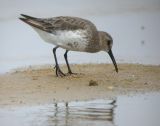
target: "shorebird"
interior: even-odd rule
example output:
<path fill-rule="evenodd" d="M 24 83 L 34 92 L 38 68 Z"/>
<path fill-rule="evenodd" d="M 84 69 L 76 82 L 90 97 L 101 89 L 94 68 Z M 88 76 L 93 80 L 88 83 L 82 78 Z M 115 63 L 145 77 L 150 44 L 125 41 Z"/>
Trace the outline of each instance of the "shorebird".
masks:
<path fill-rule="evenodd" d="M 108 53 L 115 67 L 116 72 L 118 72 L 118 68 L 114 57 L 112 51 L 113 40 L 109 33 L 102 31 L 98 31 L 96 27 L 91 21 L 77 17 L 63 16 L 56 17 L 50 18 L 40 18 L 32 17 L 27 15 L 21 14 L 22 17 L 18 18 L 21 20 L 30 25 L 40 36 L 43 40 L 56 46 L 53 49 L 53 53 L 55 61 L 56 75 L 62 77 L 68 75 L 74 74 L 71 70 L 68 60 L 67 55 L 68 51 L 78 51 L 82 52 L 95 53 L 100 51 L 104 51 Z M 58 47 L 60 47 L 66 50 L 64 56 L 68 69 L 68 73 L 66 74 L 63 73 L 60 68 L 57 60 L 56 51 Z"/>

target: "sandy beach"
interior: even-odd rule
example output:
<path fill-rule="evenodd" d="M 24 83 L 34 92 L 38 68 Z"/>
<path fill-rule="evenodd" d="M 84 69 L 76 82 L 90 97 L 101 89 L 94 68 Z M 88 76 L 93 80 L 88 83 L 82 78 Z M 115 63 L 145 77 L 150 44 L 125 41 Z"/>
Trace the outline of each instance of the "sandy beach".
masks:
<path fill-rule="evenodd" d="M 13 72 L 2 75 L 0 75 L 0 107 L 23 105 L 37 105 L 53 103 L 58 102 L 63 102 L 84 100 L 95 99 L 111 98 L 115 97 L 120 94 L 130 95 L 130 94 L 139 92 L 140 93 L 151 92 L 156 91 L 160 91 L 160 66 L 147 66 L 135 64 L 119 64 L 119 73 L 114 72 L 114 67 L 110 64 L 87 64 L 85 65 L 73 65 L 71 66 L 74 72 L 81 73 L 76 75 L 68 76 L 62 78 L 55 75 L 55 70 L 50 66 L 40 66 L 39 68 L 33 67 L 25 69 L 20 69 Z M 66 66 L 61 65 L 62 70 L 66 72 L 67 70 Z"/>

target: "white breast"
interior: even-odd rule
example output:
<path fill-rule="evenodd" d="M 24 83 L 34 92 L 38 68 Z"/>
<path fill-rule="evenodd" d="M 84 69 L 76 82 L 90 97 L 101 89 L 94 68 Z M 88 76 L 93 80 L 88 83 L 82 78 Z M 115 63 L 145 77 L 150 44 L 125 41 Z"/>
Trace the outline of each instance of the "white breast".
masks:
<path fill-rule="evenodd" d="M 87 48 L 88 42 L 88 41 L 86 37 L 87 35 L 87 31 L 83 30 L 78 30 L 70 31 L 72 30 L 68 31 L 66 30 L 60 31 L 62 30 L 57 31 L 54 33 L 48 33 L 44 31 L 40 30 L 36 28 L 34 28 L 38 33 L 41 37 L 41 38 L 47 42 L 61 47 L 68 50 L 77 51 L 85 51 L 86 46 Z"/>

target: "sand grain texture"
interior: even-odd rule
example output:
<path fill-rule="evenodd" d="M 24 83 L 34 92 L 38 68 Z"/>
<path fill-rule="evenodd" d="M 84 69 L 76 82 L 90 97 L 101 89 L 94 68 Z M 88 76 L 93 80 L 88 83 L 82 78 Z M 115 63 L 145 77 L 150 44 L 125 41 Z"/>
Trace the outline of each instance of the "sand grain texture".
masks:
<path fill-rule="evenodd" d="M 19 71 L 2 75 L 0 77 L 0 106 L 3 107 L 7 106 L 28 105 L 32 105 L 47 104 L 57 102 L 65 102 L 73 100 L 77 101 L 80 100 L 96 99 L 113 97 L 122 94 L 128 94 L 132 92 L 145 92 L 160 91 L 160 66 L 147 66 L 132 64 L 119 64 L 119 71 L 118 75 L 114 70 L 114 67 L 110 64 L 111 65 L 101 64 L 89 64 L 85 65 L 72 65 L 71 67 L 73 71 L 81 74 L 59 78 L 55 76 L 55 71 L 51 67 L 33 70 L 32 68 L 24 71 Z M 96 82 L 99 85 L 93 86 L 88 86 L 91 80 Z M 62 66 L 62 71 L 67 71 L 66 67 Z"/>

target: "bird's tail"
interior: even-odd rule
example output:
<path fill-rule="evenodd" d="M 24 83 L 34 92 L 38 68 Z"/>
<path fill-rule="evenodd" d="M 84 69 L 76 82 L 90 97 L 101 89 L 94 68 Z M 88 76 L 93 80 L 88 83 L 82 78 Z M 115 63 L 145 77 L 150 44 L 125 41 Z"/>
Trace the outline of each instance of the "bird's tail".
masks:
<path fill-rule="evenodd" d="M 20 15 L 23 16 L 19 18 L 19 19 L 33 27 L 40 29 L 44 31 L 45 31 L 45 28 L 43 24 L 44 24 L 43 20 L 41 18 L 37 18 L 23 14 Z"/>
<path fill-rule="evenodd" d="M 47 19 L 41 18 L 37 18 L 23 14 L 20 15 L 23 17 L 18 18 L 21 20 L 26 23 L 35 28 L 37 28 L 46 32 L 51 33 L 52 31 L 51 27 L 52 28 L 53 27 L 51 23 L 49 23 Z"/>
<path fill-rule="evenodd" d="M 36 19 L 35 20 L 39 18 L 32 17 L 24 14 L 21 14 L 21 16 L 26 18 L 27 19 L 34 19 L 32 20 Z M 20 17 L 20 19 L 21 19 L 21 18 Z"/>

